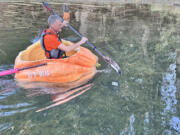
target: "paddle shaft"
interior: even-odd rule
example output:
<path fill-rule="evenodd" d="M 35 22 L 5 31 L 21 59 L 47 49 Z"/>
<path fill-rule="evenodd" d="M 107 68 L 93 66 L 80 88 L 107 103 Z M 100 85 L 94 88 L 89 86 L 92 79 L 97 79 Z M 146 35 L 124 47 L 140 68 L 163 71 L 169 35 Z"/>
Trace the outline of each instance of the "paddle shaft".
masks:
<path fill-rule="evenodd" d="M 93 44 L 88 41 L 86 43 L 101 56 L 102 56 L 105 62 L 111 65 L 112 68 L 121 75 L 122 73 L 122 72 L 118 64 L 110 58 L 106 56 L 103 55 Z M 43 2 L 44 7 L 45 7 L 54 15 L 58 15 L 60 18 L 61 22 L 65 21 L 64 20 L 62 17 L 57 14 L 54 10 L 49 7 L 48 3 L 47 3 L 43 1 L 42 4 Z M 67 26 L 77 35 L 81 38 L 83 37 L 79 32 L 68 23 Z"/>
<path fill-rule="evenodd" d="M 28 69 L 34 68 L 42 66 L 47 65 L 47 63 L 41 63 L 43 64 L 32 65 L 34 66 L 24 67 L 17 70 L 20 71 Z"/>
<path fill-rule="evenodd" d="M 93 51 L 94 49 L 100 56 L 104 57 L 104 56 L 93 44 L 88 41 L 86 42 L 92 49 L 93 47 Z M 75 33 L 81 38 L 83 37 L 81 34 L 68 23 L 67 26 Z M 61 19 L 62 19 L 62 18 L 61 17 Z"/>
<path fill-rule="evenodd" d="M 38 67 L 42 66 L 47 65 L 47 63 L 44 63 L 36 65 L 20 68 L 17 68 L 3 71 L 0 72 L 0 76 L 3 76 L 16 73 L 19 71 L 20 71 L 24 70 Z"/>

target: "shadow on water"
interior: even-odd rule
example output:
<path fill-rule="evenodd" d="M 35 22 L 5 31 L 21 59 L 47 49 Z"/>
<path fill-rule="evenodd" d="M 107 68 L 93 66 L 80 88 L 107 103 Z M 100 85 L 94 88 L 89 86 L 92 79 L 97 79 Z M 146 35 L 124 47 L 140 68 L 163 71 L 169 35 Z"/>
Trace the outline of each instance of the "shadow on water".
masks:
<path fill-rule="evenodd" d="M 105 63 L 101 57 L 98 58 L 101 65 L 95 77 L 90 82 L 80 87 L 73 88 L 56 86 L 50 87 L 43 87 L 40 83 L 41 88 L 24 88 L 19 86 L 14 79 L 14 75 L 4 76 L 0 78 L 0 102 L 0 134 L 18 134 L 22 135 L 27 134 L 41 134 L 45 135 L 74 134 L 85 135 L 83 134 L 125 135 L 142 134 L 146 135 L 153 134 L 171 134 L 176 135 L 180 134 L 180 121 L 179 112 L 180 108 L 179 103 L 180 91 L 180 65 L 179 41 L 180 37 L 180 10 L 179 6 L 152 4 L 122 4 L 116 5 L 110 4 L 102 6 L 77 4 L 69 4 L 71 11 L 71 24 L 91 41 L 104 54 L 110 57 L 118 63 L 122 69 L 124 74 L 121 78 Z M 13 68 L 14 59 L 20 51 L 26 48 L 31 44 L 31 39 L 37 36 L 38 32 L 47 27 L 47 19 L 49 15 L 41 4 L 29 3 L 12 3 L 0 2 L 0 25 L 1 29 L 0 38 L 0 71 Z M 61 36 L 73 39 L 77 38 L 71 31 L 65 28 Z M 60 14 L 62 14 L 62 4 L 55 4 L 50 5 Z M 48 109 L 37 113 L 38 109 Z M 62 105 L 65 101 L 69 101 Z M 83 95 L 77 96 L 84 93 Z"/>

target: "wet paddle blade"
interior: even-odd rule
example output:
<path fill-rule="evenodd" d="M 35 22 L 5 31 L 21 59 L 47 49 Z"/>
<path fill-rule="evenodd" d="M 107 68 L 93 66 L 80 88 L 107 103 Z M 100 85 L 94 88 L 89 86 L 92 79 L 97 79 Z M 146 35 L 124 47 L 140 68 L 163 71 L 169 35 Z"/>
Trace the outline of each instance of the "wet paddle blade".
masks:
<path fill-rule="evenodd" d="M 111 65 L 111 66 L 115 71 L 121 75 L 122 75 L 122 72 L 119 65 L 114 61 L 110 58 L 106 56 L 103 57 L 106 62 Z"/>

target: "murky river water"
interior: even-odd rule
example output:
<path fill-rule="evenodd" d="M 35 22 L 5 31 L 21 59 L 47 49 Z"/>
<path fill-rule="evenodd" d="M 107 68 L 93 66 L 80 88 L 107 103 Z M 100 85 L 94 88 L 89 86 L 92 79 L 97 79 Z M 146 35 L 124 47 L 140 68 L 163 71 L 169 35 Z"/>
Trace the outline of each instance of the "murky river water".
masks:
<path fill-rule="evenodd" d="M 7 135 L 103 135 L 142 135 L 140 134 L 149 135 L 176 135 L 180 134 L 180 60 L 180 7 L 178 6 L 128 4 L 99 6 L 91 5 L 77 5 L 73 4 L 69 6 L 71 10 L 71 24 L 99 48 L 102 53 L 110 57 L 120 65 L 123 71 L 123 75 L 121 77 L 106 64 L 100 56 L 99 59 L 101 66 L 99 70 L 104 70 L 109 72 L 98 73 L 91 81 L 94 85 L 87 92 L 76 98 L 62 105 L 37 113 L 36 110 L 52 104 L 52 98 L 49 94 L 32 96 L 32 92 L 40 90 L 25 89 L 17 85 L 13 75 L 0 77 L 0 134 Z M 42 29 L 47 28 L 47 19 L 49 14 L 41 4 L 25 3 L 4 3 L 0 2 L 0 70 L 4 70 L 13 68 L 15 58 L 21 50 L 25 49 L 38 34 Z M 78 38 L 66 28 L 61 36 L 73 39 Z M 55 4 L 51 5 L 58 13 L 62 15 L 62 4 Z"/>

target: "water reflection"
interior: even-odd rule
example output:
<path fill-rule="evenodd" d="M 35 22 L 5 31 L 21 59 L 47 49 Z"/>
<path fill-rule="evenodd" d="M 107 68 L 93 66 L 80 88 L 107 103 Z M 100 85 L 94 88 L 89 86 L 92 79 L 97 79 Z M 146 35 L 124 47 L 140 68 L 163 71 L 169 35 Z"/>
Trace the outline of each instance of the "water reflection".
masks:
<path fill-rule="evenodd" d="M 11 116 L 17 114 L 18 114 L 29 111 L 35 109 L 35 107 L 29 107 L 31 108 L 22 109 L 10 111 L 6 111 L 0 112 L 0 117 L 4 117 Z M 8 107 L 6 108 L 10 109 L 11 107 L 10 108 Z"/>
<path fill-rule="evenodd" d="M 124 71 L 124 75 L 120 78 L 100 59 L 101 65 L 101 69 L 92 81 L 95 87 L 86 86 L 75 89 L 67 88 L 47 88 L 24 88 L 17 86 L 14 82 L 13 75 L 3 77 L 0 81 L 2 93 L 0 97 L 1 105 L 1 118 L 0 133 L 6 134 L 62 134 L 106 134 L 110 135 L 123 134 L 180 134 L 179 101 L 179 63 L 175 63 L 175 59 L 179 62 L 179 57 L 174 55 L 175 51 L 179 48 L 180 30 L 180 16 L 179 7 L 155 5 L 131 4 L 109 5 L 98 7 L 94 5 L 88 6 L 81 5 L 71 5 L 71 24 L 99 48 L 106 55 L 118 62 Z M 40 4 L 24 3 L 1 3 L 0 14 L 1 12 L 0 21 L 1 30 L 0 37 L 1 42 L 0 45 L 0 64 L 6 64 L 1 70 L 11 68 L 15 58 L 19 52 L 28 46 L 39 30 L 47 27 L 47 21 L 48 13 Z M 60 104 L 68 98 L 86 90 L 87 87 L 92 90 L 68 103 L 40 113 L 34 113 L 39 109 L 46 109 Z M 60 14 L 62 14 L 61 5 L 56 3 L 51 6 Z M 67 37 L 76 37 L 66 28 L 62 36 Z M 112 85 L 112 82 L 118 82 L 118 86 Z M 7 131 L 11 126 L 13 133 Z"/>
<path fill-rule="evenodd" d="M 2 133 L 6 130 L 12 127 L 13 123 L 9 122 L 11 123 L 8 123 L 0 124 L 0 133 Z"/>
<path fill-rule="evenodd" d="M 119 133 L 121 134 L 119 135 L 128 135 L 126 134 L 131 135 L 135 135 L 134 126 L 133 126 L 135 119 L 134 114 L 132 114 L 129 118 L 129 127 L 127 127 Z"/>
<path fill-rule="evenodd" d="M 180 89 L 180 51 L 178 48 L 176 51 L 176 57 L 177 55 L 176 59 L 176 63 L 177 71 L 176 69 L 177 73 L 177 75 L 176 78 L 177 76 L 176 81 L 176 86 L 179 91 Z"/>
<path fill-rule="evenodd" d="M 149 130 L 150 119 L 149 116 L 149 112 L 146 112 L 145 114 L 144 127 L 144 135 L 148 135 L 149 133 L 150 128 Z"/>
<path fill-rule="evenodd" d="M 0 98 L 1 102 L 0 107 L 0 117 L 5 117 L 10 116 L 24 112 L 26 112 L 33 109 L 35 108 L 29 103 L 25 102 L 16 102 L 15 104 L 10 102 L 9 104 L 3 104 L 5 103 L 10 99 L 11 99 L 16 95 L 18 90 L 20 89 L 12 79 L 6 80 L 8 79 L 0 79 L 1 84 L 0 91 Z"/>
<path fill-rule="evenodd" d="M 14 95 L 15 94 L 16 86 L 13 80 L 9 78 L 6 78 L 6 77 L 10 77 L 8 76 L 5 77 L 6 79 L 0 79 L 1 84 L 0 82 L 1 85 L 0 90 L 0 100 L 2 100 L 9 97 L 10 96 Z"/>
<path fill-rule="evenodd" d="M 85 84 L 87 85 L 83 85 L 76 88 L 70 88 L 70 87 L 65 89 L 63 88 L 53 88 L 53 93 L 50 89 L 48 90 L 45 88 L 41 94 L 43 93 L 47 93 L 51 95 L 51 98 L 53 102 L 53 104 L 43 108 L 37 110 L 36 112 L 40 112 L 56 106 L 63 104 L 82 94 L 88 90 L 92 87 L 92 84 Z M 33 96 L 35 93 L 36 92 L 33 92 Z M 63 90 L 64 92 L 61 91 Z M 39 95 L 39 90 L 38 93 Z M 30 96 L 32 96 L 31 94 Z"/>
<path fill-rule="evenodd" d="M 74 83 L 74 85 L 70 83 L 66 84 L 49 83 L 39 82 L 17 82 L 18 86 L 24 87 L 25 88 L 27 92 L 26 96 L 29 98 L 35 97 L 36 96 L 49 95 L 51 99 L 53 104 L 43 108 L 37 110 L 36 112 L 38 112 L 43 111 L 48 109 L 65 103 L 79 96 L 91 88 L 94 85 L 91 83 Z M 9 104 L 8 108 L 11 108 L 12 104 L 11 107 Z M 5 108 L 5 106 L 2 106 L 2 108 Z M 18 103 L 17 106 L 19 106 Z"/>
<path fill-rule="evenodd" d="M 177 89 L 176 88 L 175 81 L 176 83 L 176 63 L 173 64 L 171 64 L 168 69 L 168 73 L 165 73 L 163 77 L 163 83 L 162 81 L 161 91 L 162 99 L 161 101 L 164 107 L 162 114 L 161 112 L 162 118 L 162 123 L 161 123 L 166 129 L 164 130 L 164 134 L 180 134 L 180 130 L 177 129 L 180 129 L 180 119 L 177 115 L 176 117 L 177 110 L 176 105 L 177 105 L 176 92 Z M 174 60 L 176 56 L 172 56 Z M 169 127 L 170 127 L 170 129 L 166 128 Z"/>

